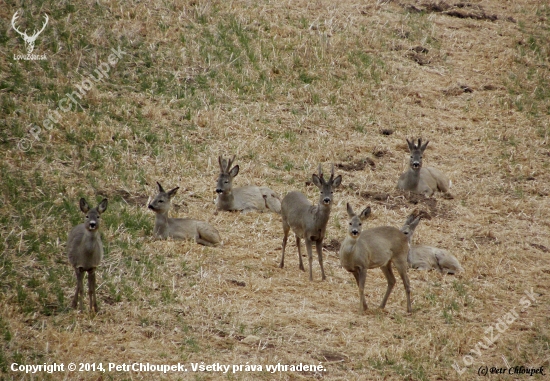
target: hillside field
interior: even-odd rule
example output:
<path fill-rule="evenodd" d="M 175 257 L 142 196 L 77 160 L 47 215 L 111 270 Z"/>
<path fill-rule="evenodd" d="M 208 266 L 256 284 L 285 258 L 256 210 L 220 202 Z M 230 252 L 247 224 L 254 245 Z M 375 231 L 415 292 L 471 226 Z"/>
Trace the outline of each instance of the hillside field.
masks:
<path fill-rule="evenodd" d="M 493 380 L 543 380 L 550 372 L 550 2 L 537 0 L 261 1 L 150 0 L 36 1 L 5 0 L 0 15 L 0 380 L 472 380 L 486 378 Z M 357 286 L 352 275 L 341 268 L 337 250 L 347 233 L 346 202 L 358 211 L 370 205 L 373 212 L 366 226 L 400 226 L 414 209 L 429 212 L 431 219 L 421 220 L 413 241 L 446 249 L 456 256 L 466 271 L 454 276 L 409 269 L 413 313 L 407 315 L 405 291 L 399 278 L 384 310 L 378 308 L 387 286 L 381 269 L 369 270 L 365 287 L 369 311 L 360 315 Z M 236 156 L 240 171 L 233 184 L 268 186 L 281 196 L 298 189 L 316 203 L 320 194 L 310 179 L 320 163 L 327 175 L 333 163 L 336 175 L 342 175 L 342 185 L 336 189 L 324 245 L 325 282 L 314 253 L 312 282 L 298 267 L 297 249 L 291 233 L 283 269 L 279 268 L 283 234 L 280 214 L 217 212 L 214 202 L 219 156 Z M 105 196 L 110 201 L 101 226 L 105 254 L 97 273 L 99 314 L 90 314 L 86 295 L 84 312 L 70 308 L 76 282 L 66 254 L 67 233 L 84 219 L 77 202 L 83 196 L 95 207 Z M 154 214 L 146 207 L 157 191 L 157 180 L 167 189 L 181 187 L 172 202 L 171 216 L 206 219 L 219 230 L 224 244 L 211 248 L 189 241 L 153 240 Z M 451 196 L 426 198 L 396 190 L 397 179 L 409 166 L 406 138 L 429 140 L 423 165 L 436 167 L 452 180 Z M 24 60 L 29 48 L 11 25 L 17 11 L 16 25 L 20 32 L 44 29 L 36 39 L 33 53 L 46 59 Z M 132 364 L 185 366 L 165 373 L 131 369 Z M 25 365 L 63 364 L 59 372 L 24 373 Z M 543 369 L 545 375 L 510 374 L 523 369 Z"/>

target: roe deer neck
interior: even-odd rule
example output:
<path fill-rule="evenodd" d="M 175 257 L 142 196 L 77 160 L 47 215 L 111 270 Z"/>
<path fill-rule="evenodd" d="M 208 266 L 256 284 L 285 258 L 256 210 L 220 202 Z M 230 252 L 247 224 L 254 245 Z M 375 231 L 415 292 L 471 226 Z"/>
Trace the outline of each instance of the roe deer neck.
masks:
<path fill-rule="evenodd" d="M 342 267 L 348 271 L 354 271 L 357 266 L 356 254 L 358 251 L 357 246 L 359 239 L 347 236 L 342 243 L 339 253 L 340 260 Z"/>
<path fill-rule="evenodd" d="M 326 227 L 326 224 L 330 216 L 331 206 L 332 202 L 328 204 L 325 204 L 321 199 L 318 204 L 313 206 L 312 206 L 311 210 L 313 215 L 314 215 L 314 220 L 319 224 Z"/>
<path fill-rule="evenodd" d="M 410 168 L 409 171 L 408 179 L 409 181 L 409 186 L 415 187 L 419 184 L 420 178 L 420 174 L 421 168 L 416 169 Z"/>
<path fill-rule="evenodd" d="M 342 243 L 340 251 L 344 257 L 354 252 L 355 247 L 358 243 L 358 239 L 353 237 L 347 236 Z"/>
<path fill-rule="evenodd" d="M 97 229 L 93 231 L 85 230 L 83 237 L 82 243 L 83 249 L 85 253 L 94 253 L 98 250 L 98 246 L 102 245 L 101 244 L 99 230 Z"/>
<path fill-rule="evenodd" d="M 224 192 L 219 194 L 218 197 L 219 208 L 223 210 L 228 209 L 233 207 L 234 203 L 234 197 L 233 193 L 230 191 L 226 193 Z"/>
<path fill-rule="evenodd" d="M 168 210 L 164 212 L 158 212 L 156 213 L 155 222 L 154 233 L 159 234 L 160 234 L 167 228 L 169 220 L 168 214 Z"/>

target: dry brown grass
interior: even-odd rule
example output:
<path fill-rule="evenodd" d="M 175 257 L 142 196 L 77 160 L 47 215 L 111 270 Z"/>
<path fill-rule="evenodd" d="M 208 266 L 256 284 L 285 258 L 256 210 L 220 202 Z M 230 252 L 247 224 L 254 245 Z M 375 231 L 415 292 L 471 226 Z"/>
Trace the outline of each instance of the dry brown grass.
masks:
<path fill-rule="evenodd" d="M 550 89 L 548 47 L 550 7 L 538 1 L 501 2 L 494 0 L 474 1 L 467 7 L 436 8 L 433 2 L 262 2 L 187 1 L 174 6 L 158 0 L 147 2 L 83 2 L 56 12 L 53 4 L 31 9 L 33 15 L 49 12 L 52 24 L 36 47 L 49 54 L 48 64 L 13 62 L 13 52 L 23 53 L 23 42 L 10 30 L 2 43 L 0 66 L 3 129 L 0 136 L 2 163 L 0 298 L 1 369 L 8 380 L 22 376 L 9 370 L 11 363 L 112 362 L 259 364 L 324 364 L 326 372 L 195 373 L 162 375 L 167 379 L 383 379 L 438 380 L 472 379 L 480 366 L 550 366 L 549 293 L 550 281 L 549 137 Z M 325 242 L 336 244 L 345 237 L 346 201 L 358 209 L 372 204 L 373 216 L 367 224 L 400 226 L 414 207 L 425 207 L 434 218 L 422 221 L 414 240 L 450 250 L 466 270 L 457 277 L 410 270 L 414 314 L 405 315 L 405 292 L 398 281 L 384 312 L 377 309 L 387 284 L 380 270 L 370 270 L 367 281 L 368 314 L 359 316 L 357 288 L 352 276 L 340 268 L 337 251 L 325 250 L 327 281 L 321 282 L 319 265 L 314 261 L 313 283 L 298 268 L 297 251 L 291 238 L 285 269 L 279 269 L 282 234 L 280 216 L 273 214 L 213 213 L 218 154 L 235 154 L 241 171 L 234 184 L 266 185 L 280 194 L 299 189 L 316 201 L 318 190 L 306 185 L 319 162 L 342 164 L 343 185 L 337 190 Z M 98 275 L 100 313 L 94 317 L 67 309 L 75 281 L 64 254 L 67 231 L 81 218 L 75 207 L 80 196 L 111 198 L 103 226 L 106 254 Z M 167 188 L 180 186 L 172 215 L 207 219 L 219 229 L 224 245 L 209 249 L 189 242 L 153 241 L 150 237 L 154 216 L 145 209 L 148 196 L 153 196 L 157 179 Z M 85 73 L 93 71 L 119 43 L 129 54 L 112 69 L 110 79 L 95 87 L 83 100 L 84 110 L 68 113 L 25 154 L 16 147 L 30 123 L 38 123 Z M 453 200 L 412 198 L 394 189 L 408 161 L 405 137 L 430 139 L 424 163 L 439 168 L 452 179 Z M 532 288 L 538 302 L 526 309 L 490 349 L 483 349 L 461 378 L 454 369 L 497 322 Z M 51 379 L 158 379 L 151 373 L 89 373 L 52 374 Z M 17 7 L 0 10 L 3 20 L 10 20 Z M 491 379 L 525 379 L 508 375 Z"/>

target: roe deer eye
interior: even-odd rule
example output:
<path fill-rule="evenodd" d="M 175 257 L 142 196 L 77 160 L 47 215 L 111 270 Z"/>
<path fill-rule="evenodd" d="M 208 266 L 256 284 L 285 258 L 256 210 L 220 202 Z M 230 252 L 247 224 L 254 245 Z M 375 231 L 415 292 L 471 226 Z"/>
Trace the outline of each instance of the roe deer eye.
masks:
<path fill-rule="evenodd" d="M 159 200 L 159 203 L 163 203 L 164 201 L 163 200 Z"/>
<path fill-rule="evenodd" d="M 351 226 L 352 224 L 350 221 L 349 225 Z"/>
<path fill-rule="evenodd" d="M 89 218 L 88 214 L 87 216 L 86 214 L 86 218 Z"/>
<path fill-rule="evenodd" d="M 362 223 L 359 223 L 359 226 L 362 226 Z"/>

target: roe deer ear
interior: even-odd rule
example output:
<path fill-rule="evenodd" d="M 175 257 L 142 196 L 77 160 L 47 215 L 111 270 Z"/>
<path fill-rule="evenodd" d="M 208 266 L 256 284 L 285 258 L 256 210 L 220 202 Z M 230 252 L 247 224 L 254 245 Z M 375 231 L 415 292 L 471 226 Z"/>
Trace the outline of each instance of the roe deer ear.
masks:
<path fill-rule="evenodd" d="M 80 208 L 83 213 L 87 213 L 89 210 L 90 209 L 89 206 L 86 201 L 85 198 L 81 198 L 79 202 Z"/>
<path fill-rule="evenodd" d="M 354 216 L 355 216 L 355 214 L 350 204 L 348 203 L 346 203 L 346 207 L 348 215 L 350 218 Z"/>
<path fill-rule="evenodd" d="M 179 188 L 180 187 L 176 187 L 173 189 L 166 193 L 168 194 L 166 195 L 168 195 L 170 199 L 176 194 Z"/>
<path fill-rule="evenodd" d="M 416 209 L 415 211 L 408 216 L 403 226 L 409 226 L 415 219 L 418 216 L 417 211 Z"/>
<path fill-rule="evenodd" d="M 418 224 L 423 216 L 423 212 L 419 212 L 417 208 L 416 210 L 408 216 L 404 224 L 401 228 L 400 231 L 404 233 L 408 238 L 409 243 L 413 242 L 412 241 L 412 236 Z"/>
<path fill-rule="evenodd" d="M 238 175 L 239 171 L 239 165 L 235 165 L 228 174 L 232 177 L 236 177 Z"/>
<path fill-rule="evenodd" d="M 108 201 L 105 197 L 100 203 L 97 208 L 98 212 L 101 214 L 107 209 L 108 203 Z"/>
<path fill-rule="evenodd" d="M 371 212 L 371 207 L 369 206 L 363 210 L 360 215 L 360 219 L 363 220 L 367 219 L 370 216 Z"/>
<path fill-rule="evenodd" d="M 157 181 L 158 188 L 159 192 L 165 192 L 163 188 L 159 182 Z"/>
<path fill-rule="evenodd" d="M 422 214 L 418 215 L 410 224 L 411 228 L 414 229 L 416 228 L 420 221 L 423 216 Z"/>
<path fill-rule="evenodd" d="M 323 179 L 316 174 L 313 174 L 312 176 L 312 180 L 313 184 L 317 186 L 318 188 L 322 188 L 323 183 Z"/>
<path fill-rule="evenodd" d="M 332 186 L 335 188 L 340 186 L 341 185 L 342 177 L 341 175 L 337 176 L 332 182 Z"/>

